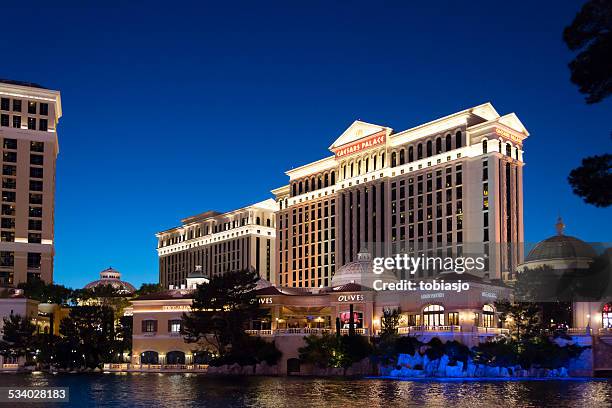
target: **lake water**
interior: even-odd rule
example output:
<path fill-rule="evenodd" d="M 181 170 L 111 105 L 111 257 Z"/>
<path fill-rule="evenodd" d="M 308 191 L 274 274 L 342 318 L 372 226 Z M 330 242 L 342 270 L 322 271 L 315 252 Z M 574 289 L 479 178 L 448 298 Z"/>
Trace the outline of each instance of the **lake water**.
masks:
<path fill-rule="evenodd" d="M 612 380 L 504 381 L 466 381 L 462 380 L 440 381 L 403 381 L 380 379 L 340 379 L 256 377 L 216 378 L 192 374 L 66 374 L 58 375 L 36 374 L 0 374 L 0 386 L 33 387 L 70 387 L 70 403 L 43 406 L 106 407 L 242 407 L 360 407 L 377 408 L 424 406 L 435 407 L 541 407 L 545 406 L 564 407 L 612 407 Z M 34 404 L 18 404 L 24 408 L 44 405 Z"/>

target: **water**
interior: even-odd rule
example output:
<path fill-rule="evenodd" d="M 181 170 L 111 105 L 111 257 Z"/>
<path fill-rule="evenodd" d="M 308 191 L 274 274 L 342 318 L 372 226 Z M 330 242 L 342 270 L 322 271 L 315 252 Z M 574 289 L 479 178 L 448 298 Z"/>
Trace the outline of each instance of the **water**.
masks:
<path fill-rule="evenodd" d="M 420 381 L 404 381 L 380 379 L 342 379 L 251 377 L 216 378 L 192 374 L 93 374 L 89 375 L 5 374 L 0 375 L 0 386 L 33 387 L 70 387 L 70 403 L 44 406 L 73 407 L 87 407 L 94 406 L 120 408 L 125 407 L 289 407 L 293 408 L 312 407 L 357 407 L 378 408 L 423 406 L 436 407 L 541 407 L 545 406 L 564 407 L 612 407 L 612 380 L 502 381 L 465 381 L 461 380 L 443 381 L 426 380 Z M 18 404 L 25 407 L 43 406 L 38 404 Z"/>

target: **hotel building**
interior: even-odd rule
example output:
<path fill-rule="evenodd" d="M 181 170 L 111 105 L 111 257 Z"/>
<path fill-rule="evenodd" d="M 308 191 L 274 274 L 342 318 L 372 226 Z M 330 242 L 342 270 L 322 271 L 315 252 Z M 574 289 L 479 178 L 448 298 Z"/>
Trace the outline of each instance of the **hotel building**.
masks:
<path fill-rule="evenodd" d="M 0 286 L 14 286 L 33 278 L 39 278 L 47 282 L 53 281 L 54 233 L 54 203 L 56 160 L 59 150 L 56 128 L 62 113 L 60 95 L 58 91 L 46 89 L 36 84 L 0 79 L 0 138 L 2 145 L 2 196 L 0 226 Z"/>
<path fill-rule="evenodd" d="M 484 270 L 472 272 L 486 279 L 513 280 L 513 271 L 523 258 L 523 206 L 522 201 L 523 143 L 529 134 L 514 112 L 501 116 L 489 102 L 397 133 L 388 127 L 356 121 L 337 138 L 329 148 L 333 155 L 286 172 L 290 184 L 272 191 L 279 205 L 276 222 L 279 251 L 275 254 L 278 267 L 277 285 L 295 287 L 327 287 L 339 267 L 355 260 L 359 251 L 365 247 L 375 256 L 388 256 L 399 253 L 406 253 L 412 256 L 441 256 L 484 255 L 487 259 Z M 421 270 L 412 276 L 397 276 L 401 278 L 434 278 L 439 271 Z"/>
<path fill-rule="evenodd" d="M 269 199 L 237 210 L 224 213 L 209 211 L 181 220 L 181 226 L 157 233 L 158 244 L 157 249 L 159 260 L 159 281 L 162 287 L 185 287 L 188 274 L 198 271 L 208 278 L 228 272 L 252 269 L 258 270 L 261 278 L 275 283 L 276 271 L 274 259 L 275 249 L 275 216 L 278 206 L 274 200 Z"/>

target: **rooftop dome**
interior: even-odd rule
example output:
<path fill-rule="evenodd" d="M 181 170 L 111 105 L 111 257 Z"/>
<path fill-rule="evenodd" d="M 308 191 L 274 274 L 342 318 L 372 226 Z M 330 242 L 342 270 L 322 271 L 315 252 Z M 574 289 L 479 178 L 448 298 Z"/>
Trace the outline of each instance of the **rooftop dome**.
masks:
<path fill-rule="evenodd" d="M 556 224 L 557 234 L 540 242 L 530 251 L 525 260 L 525 262 L 545 261 L 549 260 L 566 259 L 585 258 L 594 259 L 597 255 L 593 247 L 587 243 L 575 237 L 564 235 L 564 230 L 565 226 L 560 216 Z"/>
<path fill-rule="evenodd" d="M 357 255 L 357 260 L 346 264 L 340 267 L 333 276 L 331 282 L 331 287 L 341 286 L 353 283 L 370 288 L 372 288 L 375 280 L 381 280 L 385 282 L 394 282 L 398 280 L 391 272 L 387 271 L 379 275 L 373 273 L 372 255 L 364 248 Z"/>
<path fill-rule="evenodd" d="M 100 279 L 89 283 L 83 288 L 87 289 L 91 289 L 102 286 L 110 285 L 117 289 L 121 292 L 127 294 L 133 294 L 136 290 L 133 285 L 127 282 L 121 280 L 121 273 L 110 267 L 100 272 Z"/>

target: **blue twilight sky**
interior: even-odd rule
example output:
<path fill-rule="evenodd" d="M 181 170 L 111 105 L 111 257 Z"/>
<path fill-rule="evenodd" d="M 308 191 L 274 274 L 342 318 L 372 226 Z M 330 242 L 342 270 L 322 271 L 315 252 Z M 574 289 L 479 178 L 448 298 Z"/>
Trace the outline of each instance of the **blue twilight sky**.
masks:
<path fill-rule="evenodd" d="M 57 169 L 55 281 L 77 288 L 97 277 L 100 270 L 112 265 L 134 284 L 158 281 L 155 232 L 178 225 L 180 218 L 210 209 L 229 210 L 270 197 L 269 191 L 288 182 L 283 171 L 328 156 L 327 146 L 356 118 L 401 130 L 490 100 L 501 114 L 516 112 L 531 133 L 525 147 L 525 229 L 528 242 L 551 236 L 557 214 L 564 216 L 568 233 L 589 241 L 610 241 L 612 210 L 590 207 L 572 194 L 565 177 L 583 156 L 611 151 L 610 126 L 612 99 L 590 107 L 569 81 L 568 63 L 572 58 L 561 39 L 562 31 L 580 8 L 582 1 L 470 1 L 386 2 L 324 1 L 168 2 L 107 0 L 86 9 L 80 2 L 6 2 L 1 6 L 3 40 L 0 47 L 0 77 L 36 82 L 61 91 L 64 115 L 59 126 L 60 152 Z"/>

